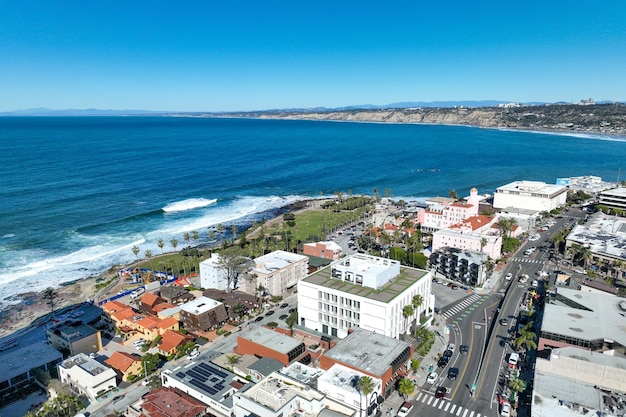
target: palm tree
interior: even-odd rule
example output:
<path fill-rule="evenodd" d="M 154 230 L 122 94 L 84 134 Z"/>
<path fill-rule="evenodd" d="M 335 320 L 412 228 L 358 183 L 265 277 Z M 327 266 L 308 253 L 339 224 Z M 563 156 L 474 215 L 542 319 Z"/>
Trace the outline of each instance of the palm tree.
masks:
<path fill-rule="evenodd" d="M 58 295 L 57 291 L 53 288 L 49 287 L 42 293 L 42 297 L 46 300 L 46 304 L 50 306 L 52 316 L 54 316 L 54 312 L 55 300 L 56 299 Z"/>
<path fill-rule="evenodd" d="M 526 388 L 527 385 L 525 381 L 516 378 L 512 380 L 509 384 L 509 388 L 512 388 L 510 389 L 519 393 L 523 392 Z"/>
<path fill-rule="evenodd" d="M 238 229 L 237 225 L 233 225 L 231 229 L 232 233 L 232 237 L 233 243 L 238 233 Z"/>
<path fill-rule="evenodd" d="M 623 261 L 619 259 L 614 259 L 612 265 L 613 267 L 616 272 L 616 277 L 617 279 L 621 279 L 622 275 L 622 268 L 624 264 L 624 262 Z"/>
<path fill-rule="evenodd" d="M 189 246 L 189 242 L 191 238 L 191 236 L 189 232 L 184 232 L 183 237 L 184 240 Z"/>
<path fill-rule="evenodd" d="M 163 249 L 165 244 L 163 240 L 164 239 L 158 239 L 157 244 L 157 245 L 160 249 L 162 254 L 163 254 Z"/>
<path fill-rule="evenodd" d="M 408 317 L 412 317 L 415 312 L 414 307 L 410 304 L 408 305 L 407 305 L 403 308 L 402 313 L 405 318 L 405 325 L 407 335 L 409 333 L 408 324 Z"/>
<path fill-rule="evenodd" d="M 170 240 L 170 243 L 172 247 L 174 250 L 175 252 L 178 245 L 178 243 L 179 243 L 177 239 L 174 238 Z"/>
<path fill-rule="evenodd" d="M 224 227 L 220 222 L 217 226 L 217 230 L 220 235 L 221 236 L 223 232 L 224 228 Z"/>
<path fill-rule="evenodd" d="M 423 304 L 423 300 L 424 302 L 422 295 L 418 294 L 417 294 L 413 296 L 412 301 L 412 306 L 414 307 L 416 314 L 417 312 L 415 327 L 417 327 L 417 321 L 419 318 L 419 309 Z"/>
<path fill-rule="evenodd" d="M 363 376 L 359 378 L 357 384 L 357 388 L 361 394 L 361 414 L 363 411 L 362 397 L 365 397 L 366 402 L 365 409 L 368 409 L 367 398 L 368 395 L 373 392 L 374 388 L 374 383 L 370 376 Z"/>
<path fill-rule="evenodd" d="M 520 330 L 519 335 L 513 342 L 514 345 L 518 350 L 523 347 L 526 350 L 536 349 L 537 347 L 536 341 L 537 336 L 533 328 L 533 322 L 529 322 Z"/>
<path fill-rule="evenodd" d="M 138 256 L 138 255 L 140 251 L 140 250 L 138 246 L 134 245 L 132 248 L 132 251 L 134 255 L 135 255 L 137 260 L 139 259 Z"/>
<path fill-rule="evenodd" d="M 482 254 L 484 247 L 488 244 L 488 240 L 484 237 L 481 237 L 480 244 L 480 251 Z"/>
<path fill-rule="evenodd" d="M 209 234 L 209 238 L 212 242 L 215 238 L 215 232 L 214 230 L 210 230 Z"/>
<path fill-rule="evenodd" d="M 230 365 L 234 365 L 238 363 L 240 359 L 240 356 L 236 354 L 234 354 L 227 356 Z"/>
<path fill-rule="evenodd" d="M 147 249 L 148 250 L 145 250 L 144 254 L 147 259 L 149 259 L 153 256 L 151 250 Z"/>
<path fill-rule="evenodd" d="M 192 239 L 194 240 L 196 246 L 197 246 L 197 242 L 199 237 L 199 233 L 195 230 L 191 232 Z"/>
<path fill-rule="evenodd" d="M 415 388 L 413 383 L 410 379 L 406 378 L 404 378 L 399 382 L 398 389 L 399 393 L 402 395 L 404 400 L 406 400 L 406 397 L 414 392 L 414 388 Z"/>

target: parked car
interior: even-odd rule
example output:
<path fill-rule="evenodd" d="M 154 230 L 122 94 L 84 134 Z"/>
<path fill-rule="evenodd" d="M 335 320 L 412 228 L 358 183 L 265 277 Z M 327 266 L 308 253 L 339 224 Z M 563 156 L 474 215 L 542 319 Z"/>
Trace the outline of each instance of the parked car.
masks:
<path fill-rule="evenodd" d="M 429 384 L 431 384 L 435 383 L 438 378 L 438 374 L 436 372 L 432 372 L 428 374 L 426 381 Z"/>
<path fill-rule="evenodd" d="M 507 281 L 512 279 L 513 276 L 512 273 L 511 274 L 510 272 L 506 274 L 505 279 L 506 281 L 507 279 Z"/>
<path fill-rule="evenodd" d="M 439 359 L 438 363 L 438 367 L 444 368 L 448 363 L 449 361 L 449 357 L 443 356 Z"/>
<path fill-rule="evenodd" d="M 507 402 L 503 402 L 501 406 L 501 410 L 500 415 L 503 417 L 510 417 L 510 413 L 511 409 L 510 404 Z"/>
<path fill-rule="evenodd" d="M 500 324 L 503 326 L 508 326 L 509 322 L 508 324 L 508 320 L 507 318 L 503 318 L 500 320 Z"/>
<path fill-rule="evenodd" d="M 265 315 L 267 317 L 272 315 L 276 312 L 273 310 L 268 311 Z"/>
<path fill-rule="evenodd" d="M 280 305 L 280 308 L 286 308 L 290 305 L 288 303 L 284 303 Z"/>
<path fill-rule="evenodd" d="M 442 357 L 445 357 L 449 359 L 452 356 L 453 352 L 452 350 L 448 349 L 446 349 L 443 353 Z"/>
<path fill-rule="evenodd" d="M 447 393 L 447 388 L 445 387 L 442 386 L 438 387 L 435 393 L 435 397 L 440 399 L 445 398 L 445 397 Z"/>
<path fill-rule="evenodd" d="M 453 367 L 448 370 L 448 379 L 452 380 L 456 380 L 459 370 L 457 367 Z"/>
<path fill-rule="evenodd" d="M 113 397 L 112 402 L 116 402 L 124 398 L 126 396 L 123 394 L 121 395 L 120 395 Z"/>
<path fill-rule="evenodd" d="M 263 316 L 258 316 L 255 320 L 255 322 L 261 322 L 259 321 L 263 320 Z"/>
<path fill-rule="evenodd" d="M 410 412 L 413 408 L 413 404 L 409 402 L 404 402 L 400 408 L 397 414 L 397 417 L 406 417 Z"/>
<path fill-rule="evenodd" d="M 453 353 L 456 347 L 455 344 L 450 343 L 449 345 L 448 343 L 447 350 L 448 350 L 452 351 Z"/>

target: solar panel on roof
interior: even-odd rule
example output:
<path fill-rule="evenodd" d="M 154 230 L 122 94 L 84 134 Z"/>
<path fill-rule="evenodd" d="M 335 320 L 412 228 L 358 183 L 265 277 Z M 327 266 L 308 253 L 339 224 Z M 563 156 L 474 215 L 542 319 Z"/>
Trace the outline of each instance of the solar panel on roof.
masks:
<path fill-rule="evenodd" d="M 177 377 L 182 379 L 183 378 L 185 377 L 185 373 L 181 372 L 178 372 L 176 375 Z"/>

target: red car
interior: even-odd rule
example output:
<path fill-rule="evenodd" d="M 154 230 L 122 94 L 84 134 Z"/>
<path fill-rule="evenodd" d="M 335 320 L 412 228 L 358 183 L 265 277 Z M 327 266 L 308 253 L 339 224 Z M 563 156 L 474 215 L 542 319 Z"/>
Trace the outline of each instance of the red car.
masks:
<path fill-rule="evenodd" d="M 435 393 L 435 397 L 437 398 L 441 398 L 441 399 L 445 398 L 445 397 L 447 393 L 447 388 L 442 386 L 438 387 Z"/>

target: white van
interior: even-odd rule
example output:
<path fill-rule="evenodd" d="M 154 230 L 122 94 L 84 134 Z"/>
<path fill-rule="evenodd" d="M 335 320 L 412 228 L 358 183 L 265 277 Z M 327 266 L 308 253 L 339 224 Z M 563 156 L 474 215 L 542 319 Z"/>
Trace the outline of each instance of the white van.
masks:
<path fill-rule="evenodd" d="M 509 366 L 514 368 L 517 366 L 519 359 L 519 354 L 513 352 L 513 353 L 510 354 L 508 362 Z"/>

